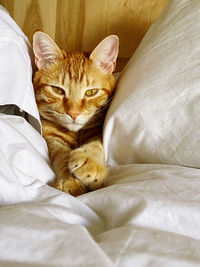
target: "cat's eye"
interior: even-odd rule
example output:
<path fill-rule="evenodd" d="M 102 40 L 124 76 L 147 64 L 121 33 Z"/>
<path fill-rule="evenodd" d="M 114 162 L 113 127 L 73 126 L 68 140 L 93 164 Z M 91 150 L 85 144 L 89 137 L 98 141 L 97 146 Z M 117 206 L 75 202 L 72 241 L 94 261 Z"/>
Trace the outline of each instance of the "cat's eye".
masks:
<path fill-rule="evenodd" d="M 98 91 L 98 89 L 90 89 L 86 91 L 85 94 L 87 96 L 94 96 Z"/>
<path fill-rule="evenodd" d="M 60 95 L 64 95 L 65 93 L 65 92 L 62 88 L 54 86 L 52 86 L 53 91 L 58 94 Z"/>

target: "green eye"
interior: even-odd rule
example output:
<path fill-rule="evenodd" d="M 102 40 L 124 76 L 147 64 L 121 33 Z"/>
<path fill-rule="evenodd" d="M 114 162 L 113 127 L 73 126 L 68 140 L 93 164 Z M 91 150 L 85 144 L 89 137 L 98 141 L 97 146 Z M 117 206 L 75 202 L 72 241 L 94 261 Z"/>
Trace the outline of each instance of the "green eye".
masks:
<path fill-rule="evenodd" d="M 60 95 L 64 95 L 65 93 L 65 92 L 62 88 L 54 86 L 52 86 L 53 91 L 58 94 Z"/>
<path fill-rule="evenodd" d="M 91 96 L 95 95 L 98 91 L 98 89 L 90 89 L 86 91 L 85 94 L 87 96 Z"/>

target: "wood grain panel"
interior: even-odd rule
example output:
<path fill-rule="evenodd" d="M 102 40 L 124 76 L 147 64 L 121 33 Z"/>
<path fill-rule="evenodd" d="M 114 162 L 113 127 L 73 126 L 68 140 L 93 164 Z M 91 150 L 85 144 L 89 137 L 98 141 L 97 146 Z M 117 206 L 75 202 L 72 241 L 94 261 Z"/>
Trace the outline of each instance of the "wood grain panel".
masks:
<path fill-rule="evenodd" d="M 57 0 L 57 13 L 56 34 L 56 38 L 55 39 L 59 46 L 67 50 L 81 50 L 90 51 L 84 48 L 83 45 L 83 40 L 85 37 L 84 33 L 85 21 L 85 11 L 86 1 L 84 0 L 71 0 L 65 1 L 61 0 Z"/>
<path fill-rule="evenodd" d="M 4 6 L 9 12 L 12 17 L 13 17 L 14 13 L 14 4 L 13 0 L 0 0 L 0 5 Z"/>
<path fill-rule="evenodd" d="M 73 49 L 78 49 L 87 51 L 91 51 L 104 37 L 110 34 L 117 34 L 120 39 L 120 56 L 126 58 L 130 57 L 137 47 L 146 32 L 150 26 L 157 18 L 161 13 L 169 0 L 88 0 L 68 0 L 68 1 L 58 0 L 59 5 L 57 9 L 57 13 L 59 18 L 58 22 L 56 26 L 57 31 L 56 35 L 58 43 L 64 48 Z"/>
<path fill-rule="evenodd" d="M 117 34 L 120 39 L 120 57 L 124 58 L 121 62 L 125 62 L 125 59 L 130 57 L 135 50 L 150 26 L 159 16 L 169 0 L 0 0 L 0 4 L 7 8 L 11 15 L 28 37 L 31 42 L 33 33 L 37 30 L 42 30 L 51 36 L 61 48 L 68 50 L 81 50 L 91 52 L 98 43 L 105 37 L 110 34 Z"/>

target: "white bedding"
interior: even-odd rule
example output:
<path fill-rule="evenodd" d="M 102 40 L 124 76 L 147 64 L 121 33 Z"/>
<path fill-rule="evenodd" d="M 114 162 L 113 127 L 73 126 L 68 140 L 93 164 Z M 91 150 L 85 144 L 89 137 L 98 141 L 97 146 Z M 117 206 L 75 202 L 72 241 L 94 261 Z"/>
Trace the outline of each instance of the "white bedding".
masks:
<path fill-rule="evenodd" d="M 39 118 L 33 95 L 31 79 L 27 79 L 32 73 L 28 52 L 28 46 L 27 39 L 8 15 L 0 9 L 0 57 L 4 59 L 0 64 L 0 108 L 8 104 L 15 104 L 31 116 L 34 121 L 31 125 L 21 116 L 3 114 L 0 109 L 0 266 L 6 267 L 59 266 L 94 266 L 105 267 L 109 266 L 136 267 L 146 266 L 158 267 L 162 266 L 177 267 L 190 267 L 200 266 L 200 169 L 181 166 L 162 164 L 129 164 L 109 166 L 108 185 L 102 189 L 82 195 L 76 198 L 48 186 L 47 182 L 55 177 L 49 166 L 47 147 L 43 138 L 33 126 L 40 125 Z M 19 66 L 15 69 L 5 55 L 1 57 L 5 52 L 3 44 L 6 40 L 6 50 L 12 47 L 12 34 L 15 34 L 15 55 Z M 111 136 L 111 129 L 105 126 L 105 136 Z M 2 74 L 6 68 L 12 79 Z M 8 27 L 10 35 L 5 39 L 1 37 L 6 34 Z M 108 154 L 109 148 L 108 139 L 106 139 L 106 149 Z M 189 3 L 189 0 L 183 0 L 182 3 Z M 173 0 L 173 4 L 181 1 Z M 199 2 L 195 0 L 193 4 Z"/>
<path fill-rule="evenodd" d="M 25 192 L 28 186 L 29 200 L 16 205 L 2 206 L 0 210 L 0 266 L 126 266 L 178 266 L 200 266 L 200 232 L 199 228 L 200 214 L 200 170 L 189 168 L 165 165 L 139 165 L 112 166 L 109 173 L 109 186 L 103 189 L 80 196 L 76 198 L 53 189 L 37 180 L 23 187 Z"/>

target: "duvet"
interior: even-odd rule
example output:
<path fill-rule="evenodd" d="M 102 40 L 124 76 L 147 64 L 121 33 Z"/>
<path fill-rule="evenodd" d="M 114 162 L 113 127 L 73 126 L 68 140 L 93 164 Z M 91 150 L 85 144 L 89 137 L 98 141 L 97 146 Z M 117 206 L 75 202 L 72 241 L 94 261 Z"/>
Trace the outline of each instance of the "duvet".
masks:
<path fill-rule="evenodd" d="M 16 267 L 55 266 L 109 266 L 151 266 L 155 267 L 166 266 L 189 267 L 200 266 L 200 169 L 196 166 L 183 166 L 183 164 L 175 164 L 170 156 L 170 163 L 160 157 L 160 161 L 145 162 L 140 155 L 131 161 L 129 156 L 128 160 L 122 155 L 122 164 L 117 153 L 115 141 L 119 144 L 118 153 L 125 145 L 125 150 L 132 149 L 132 145 L 126 148 L 126 144 L 119 142 L 120 132 L 117 127 L 120 121 L 114 105 L 121 107 L 120 101 L 116 98 L 107 118 L 104 129 L 104 142 L 108 165 L 108 182 L 105 188 L 76 197 L 67 194 L 48 186 L 47 183 L 55 177 L 49 165 L 47 146 L 41 135 L 40 121 L 34 97 L 31 79 L 32 75 L 31 54 L 28 40 L 10 17 L 4 10 L 0 9 L 0 141 L 0 266 Z M 183 0 L 181 6 L 180 1 L 171 1 L 171 8 L 177 7 L 182 8 L 188 7 L 189 1 Z M 131 134 L 130 129 L 125 127 L 130 140 L 135 133 Z M 143 115 L 141 111 L 138 116 L 141 124 Z M 118 97 L 123 78 L 116 93 Z M 198 0 L 196 2 L 195 12 L 199 7 Z M 136 138 L 138 145 L 141 134 Z M 112 142 L 109 136 L 115 136 Z M 157 131 L 156 140 L 160 137 Z M 142 130 L 137 128 L 136 133 Z"/>
<path fill-rule="evenodd" d="M 1 197 L 0 218 L 0 266 L 130 266 L 200 266 L 200 232 L 199 228 L 200 214 L 200 170 L 198 169 L 168 165 L 144 164 L 133 164 L 109 167 L 108 186 L 102 189 L 75 198 L 50 187 L 45 183 L 54 176 L 48 165 L 48 160 L 46 146 L 40 134 L 22 118 L 8 115 L 0 115 L 0 122 L 1 127 L 0 136 L 1 149 L 0 164 L 0 193 Z"/>

